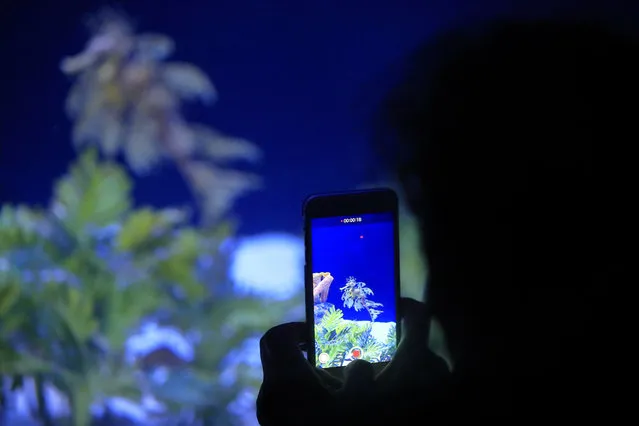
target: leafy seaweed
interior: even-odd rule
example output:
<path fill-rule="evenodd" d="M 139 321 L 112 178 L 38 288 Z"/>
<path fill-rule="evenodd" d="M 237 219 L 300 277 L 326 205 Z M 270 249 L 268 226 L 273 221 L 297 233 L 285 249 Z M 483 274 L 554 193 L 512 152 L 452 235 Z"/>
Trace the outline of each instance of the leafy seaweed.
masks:
<path fill-rule="evenodd" d="M 180 110 L 185 101 L 213 101 L 217 92 L 204 72 L 191 64 L 165 61 L 176 46 L 170 38 L 159 34 L 137 34 L 120 13 L 101 13 L 84 52 L 64 60 L 60 67 L 74 82 L 67 99 L 67 113 L 73 121 L 73 142 L 79 154 L 65 175 L 55 183 L 49 207 L 0 205 L 0 377 L 9 379 L 13 390 L 22 386 L 25 378 L 35 378 L 40 420 L 50 423 L 44 386 L 54 386 L 70 400 L 71 417 L 58 424 L 90 425 L 91 407 L 115 396 L 140 401 L 144 393 L 154 395 L 168 408 L 167 421 L 187 409 L 201 424 L 235 424 L 226 407 L 245 389 L 257 389 L 260 371 L 252 366 L 239 367 L 233 384 L 221 385 L 220 376 L 228 355 L 250 338 L 260 334 L 298 304 L 296 300 L 276 302 L 250 297 L 236 297 L 227 273 L 231 254 L 224 246 L 234 234 L 233 202 L 260 182 L 253 174 L 231 168 L 235 160 L 257 161 L 261 151 L 251 142 L 226 136 L 207 126 L 189 123 Z M 134 183 L 127 169 L 142 176 L 155 170 L 163 161 L 176 165 L 194 195 L 202 222 L 197 228 L 190 224 L 190 210 L 178 207 L 160 209 L 135 206 L 132 194 Z M 185 359 L 165 348 L 147 356 L 127 357 L 126 341 L 148 322 L 175 327 L 183 334 L 199 335 L 192 359 Z M 153 374 L 159 368 L 167 371 L 167 381 L 157 384 Z M 0 411 L 6 394 L 0 393 Z"/>

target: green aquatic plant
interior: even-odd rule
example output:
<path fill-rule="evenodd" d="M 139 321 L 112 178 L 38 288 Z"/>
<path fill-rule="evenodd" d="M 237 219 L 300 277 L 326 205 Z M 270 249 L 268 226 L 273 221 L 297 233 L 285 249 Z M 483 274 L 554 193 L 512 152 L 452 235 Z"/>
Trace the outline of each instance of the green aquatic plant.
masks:
<path fill-rule="evenodd" d="M 398 342 L 397 340 L 396 325 L 389 328 L 386 339 L 381 348 L 379 355 L 379 360 L 385 362 L 391 360 L 394 355 L 396 351 Z"/>
<path fill-rule="evenodd" d="M 259 179 L 253 174 L 230 167 L 233 160 L 259 160 L 260 150 L 250 142 L 225 136 L 205 125 L 189 123 L 182 113 L 182 103 L 193 100 L 212 101 L 217 93 L 205 74 L 192 64 L 165 61 L 175 46 L 170 38 L 156 34 L 137 34 L 121 14 L 105 13 L 99 15 L 84 52 L 64 60 L 60 68 L 74 82 L 67 99 L 67 112 L 73 123 L 73 142 L 79 154 L 67 173 L 56 183 L 49 207 L 1 205 L 0 210 L 0 377 L 10 381 L 12 391 L 20 388 L 26 379 L 35 378 L 39 420 L 44 424 L 90 425 L 91 405 L 104 403 L 111 397 L 124 397 L 138 404 L 144 394 L 156 397 L 166 408 L 167 423 L 180 424 L 179 413 L 187 412 L 197 424 L 238 424 L 226 407 L 247 389 L 258 388 L 261 370 L 250 365 L 240 365 L 231 384 L 221 380 L 227 357 L 248 339 L 259 335 L 298 305 L 297 299 L 278 302 L 251 296 L 237 297 L 228 274 L 234 230 L 231 207 L 236 199 L 257 186 Z M 190 209 L 179 207 L 164 208 L 136 207 L 132 195 L 134 183 L 126 168 L 141 177 L 156 170 L 163 163 L 175 165 L 193 193 L 202 224 L 191 226 Z M 148 322 L 177 328 L 183 335 L 198 335 L 192 358 L 185 358 L 167 348 L 129 359 L 125 351 L 128 339 Z M 57 388 L 70 402 L 71 419 L 52 419 L 44 390 L 46 386 Z M 157 382 L 153 373 L 160 368 L 166 373 L 165 381 Z"/>
<path fill-rule="evenodd" d="M 369 314 L 372 322 L 384 311 L 376 309 L 383 306 L 383 304 L 370 300 L 368 296 L 375 295 L 372 289 L 366 286 L 364 282 L 357 281 L 355 277 L 348 277 L 345 285 L 339 289 L 342 293 L 341 298 L 343 302 L 343 306 L 354 309 L 356 312 L 365 309 Z"/>
<path fill-rule="evenodd" d="M 378 361 L 384 348 L 384 342 L 380 342 L 373 337 L 373 327 L 372 323 L 368 323 L 359 326 L 358 332 L 352 337 L 353 346 L 362 348 L 367 359 L 371 361 Z"/>
<path fill-rule="evenodd" d="M 342 366 L 351 350 L 355 348 L 362 348 L 364 355 L 363 359 L 374 362 L 389 360 L 396 348 L 396 337 L 394 324 L 390 327 L 388 335 L 384 342 L 380 341 L 373 336 L 373 326 L 376 319 L 382 312 L 379 308 L 383 305 L 370 299 L 374 292 L 363 282 L 359 281 L 353 277 L 349 277 L 345 285 L 340 288 L 344 307 L 358 311 L 366 310 L 371 318 L 371 322 L 361 322 L 345 320 L 342 310 L 331 306 L 316 324 L 314 329 L 316 344 L 316 357 L 323 353 L 327 353 L 330 360 L 330 366 L 335 367 Z"/>
<path fill-rule="evenodd" d="M 233 231 L 228 225 L 203 230 L 189 226 L 186 212 L 176 209 L 132 208 L 132 183 L 124 168 L 112 162 L 100 161 L 95 150 L 81 156 L 64 177 L 57 182 L 50 208 L 42 209 L 5 205 L 0 211 L 0 375 L 11 379 L 16 389 L 25 377 L 35 377 L 41 420 L 50 423 L 43 386 L 54 386 L 69 398 L 74 426 L 88 425 L 91 405 L 116 396 L 139 402 L 144 392 L 150 393 L 176 412 L 189 408 L 204 422 L 211 424 L 234 424 L 225 407 L 244 389 L 258 387 L 259 371 L 252 367 L 243 367 L 232 385 L 222 386 L 219 379 L 226 355 L 247 339 L 261 333 L 295 305 L 294 301 L 270 302 L 268 310 L 261 309 L 265 302 L 259 298 L 234 296 L 227 272 L 227 256 L 222 247 Z M 167 364 L 140 358 L 128 362 L 125 355 L 127 338 L 148 320 L 176 327 L 184 333 L 197 333 L 200 337 L 193 358 Z M 167 370 L 167 380 L 160 385 L 152 381 L 152 372 L 157 366 Z M 203 253 L 217 260 L 210 268 L 197 267 Z"/>
<path fill-rule="evenodd" d="M 349 348 L 349 337 L 352 333 L 352 326 L 343 319 L 343 311 L 331 307 L 328 311 L 322 318 L 320 322 L 315 324 L 316 356 L 319 356 L 320 353 L 328 353 L 331 360 L 337 360 L 339 355 L 342 354 L 341 360 L 343 361 L 343 355 Z"/>
<path fill-rule="evenodd" d="M 91 404 L 105 398 L 122 395 L 135 399 L 141 398 L 141 387 L 134 367 L 124 362 L 124 346 L 126 337 L 146 315 L 171 304 L 170 294 L 164 287 L 180 286 L 186 294 L 198 297 L 201 293 L 187 281 L 177 282 L 162 276 L 161 262 L 152 263 L 147 255 L 140 251 L 134 252 L 141 268 L 149 267 L 144 274 L 133 275 L 124 259 L 128 253 L 127 239 L 133 237 L 129 223 L 137 214 L 130 211 L 130 182 L 123 169 L 112 163 L 99 163 L 94 151 L 81 156 L 68 174 L 57 183 L 50 209 L 34 209 L 4 205 L 0 213 L 0 261 L 6 265 L 0 274 L 0 374 L 18 380 L 22 377 L 36 377 L 37 382 L 53 385 L 67 396 L 71 405 L 73 425 L 79 426 L 89 424 Z M 101 241 L 106 227 L 119 222 L 124 223 L 124 243 L 108 256 L 101 256 Z M 184 255 L 188 237 L 175 239 L 173 249 L 175 254 L 167 256 L 167 261 L 184 270 L 189 259 Z M 41 392 L 37 397 L 42 405 L 47 404 Z M 39 412 L 46 417 L 46 409 L 41 406 Z M 109 262 L 119 262 L 120 268 Z"/>
<path fill-rule="evenodd" d="M 331 307 L 319 322 L 315 324 L 316 357 L 325 352 L 331 360 L 330 367 L 337 367 L 342 366 L 348 353 L 355 347 L 362 348 L 364 355 L 364 359 L 373 362 L 383 360 L 394 351 L 395 342 L 389 343 L 391 338 L 390 331 L 387 341 L 380 342 L 372 335 L 373 323 L 360 323 L 343 319 L 343 310 Z M 394 334 L 394 327 L 390 327 L 393 331 Z"/>

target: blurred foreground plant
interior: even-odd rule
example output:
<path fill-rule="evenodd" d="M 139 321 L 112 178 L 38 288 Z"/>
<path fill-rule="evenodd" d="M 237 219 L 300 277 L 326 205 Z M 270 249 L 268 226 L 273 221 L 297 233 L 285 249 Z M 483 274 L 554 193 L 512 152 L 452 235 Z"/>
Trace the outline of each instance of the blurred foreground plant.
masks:
<path fill-rule="evenodd" d="M 67 112 L 74 121 L 73 138 L 76 148 L 95 143 L 108 158 L 122 153 L 129 167 L 137 174 L 147 174 L 164 161 L 170 161 L 176 166 L 195 196 L 200 208 L 203 222 L 208 225 L 227 213 L 237 198 L 258 187 L 260 180 L 254 174 L 225 167 L 233 160 L 259 161 L 261 153 L 257 146 L 243 139 L 225 136 L 209 126 L 187 122 L 181 112 L 183 102 L 199 100 L 208 103 L 213 102 L 218 94 L 205 72 L 190 63 L 165 61 L 175 49 L 174 41 L 162 34 L 135 34 L 130 24 L 122 15 L 107 11 L 98 15 L 93 34 L 83 52 L 62 61 L 61 70 L 74 79 L 74 83 L 67 99 Z"/>
<path fill-rule="evenodd" d="M 228 213 L 233 201 L 258 182 L 252 174 L 222 168 L 222 164 L 235 159 L 256 160 L 259 150 L 247 141 L 224 137 L 205 126 L 187 124 L 179 109 L 181 101 L 196 98 L 211 99 L 216 92 L 204 74 L 193 65 L 162 62 L 174 47 L 170 39 L 159 35 L 136 35 L 121 15 L 103 14 L 84 52 L 62 62 L 64 72 L 77 78 L 66 105 L 75 122 L 74 140 L 81 153 L 66 175 L 57 182 L 49 209 L 4 205 L 0 211 L 0 375 L 11 380 L 14 390 L 28 377 L 36 380 L 39 417 L 45 424 L 52 424 L 43 387 L 51 384 L 68 396 L 71 409 L 70 421 L 73 426 L 89 426 L 96 405 L 108 416 L 110 397 L 123 397 L 139 402 L 143 395 L 156 397 L 164 410 L 157 419 L 176 425 L 178 413 L 188 412 L 200 424 L 235 424 L 226 407 L 246 388 L 257 388 L 261 373 L 254 368 L 238 368 L 232 384 L 220 380 L 226 357 L 242 343 L 280 320 L 298 301 L 266 301 L 262 298 L 235 295 L 228 273 L 234 229 Z M 136 173 L 147 173 L 163 159 L 174 162 L 195 194 L 203 221 L 200 227 L 191 227 L 186 209 L 134 208 L 131 193 L 133 184 L 125 168 L 112 160 L 122 151 L 128 167 Z M 128 358 L 126 341 L 147 323 L 176 327 L 183 335 L 195 336 L 193 357 L 178 356 L 167 346 L 143 357 Z M 97 149 L 86 149 L 86 144 L 95 144 Z"/>
<path fill-rule="evenodd" d="M 90 405 L 113 396 L 124 396 L 138 402 L 144 389 L 170 406 L 181 409 L 190 408 L 209 419 L 226 417 L 226 405 L 246 386 L 256 386 L 259 376 L 248 374 L 228 389 L 217 384 L 222 364 L 228 352 L 281 317 L 292 304 L 288 302 L 269 303 L 269 310 L 263 310 L 264 300 L 248 297 L 238 298 L 233 295 L 231 284 L 226 277 L 227 257 L 222 244 L 232 234 L 228 224 L 197 231 L 186 224 L 187 214 L 179 210 L 131 209 L 130 182 L 122 167 L 110 162 L 99 162 L 95 151 L 90 151 L 80 157 L 69 174 L 57 183 L 51 209 L 43 210 L 3 206 L 0 217 L 0 373 L 18 380 L 23 376 L 33 376 L 54 385 L 69 396 L 75 426 L 89 425 Z M 200 336 L 193 359 L 165 365 L 150 365 L 139 359 L 127 364 L 125 357 L 125 341 L 146 319 L 176 326 L 185 333 L 196 332 Z M 168 367 L 168 379 L 160 384 L 152 380 L 152 369 L 159 366 Z M 204 268 L 197 266 L 203 252 L 219 261 Z"/>

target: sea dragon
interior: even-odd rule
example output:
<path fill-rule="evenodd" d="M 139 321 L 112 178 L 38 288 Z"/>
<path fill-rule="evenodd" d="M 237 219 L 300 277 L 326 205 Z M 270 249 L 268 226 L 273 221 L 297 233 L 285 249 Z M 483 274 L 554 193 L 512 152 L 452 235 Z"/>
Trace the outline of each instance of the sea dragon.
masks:
<path fill-rule="evenodd" d="M 323 272 L 319 273 L 313 273 L 313 293 L 314 303 L 322 303 L 326 302 L 331 283 L 333 282 L 334 278 L 329 272 Z"/>

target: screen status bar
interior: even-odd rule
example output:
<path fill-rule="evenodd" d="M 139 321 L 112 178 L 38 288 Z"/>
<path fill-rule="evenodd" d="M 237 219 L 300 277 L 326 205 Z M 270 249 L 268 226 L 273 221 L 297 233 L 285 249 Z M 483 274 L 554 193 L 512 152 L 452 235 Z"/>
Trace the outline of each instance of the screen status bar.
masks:
<path fill-rule="evenodd" d="M 313 227 L 320 226 L 335 226 L 355 224 L 366 224 L 393 221 L 393 213 L 391 212 L 380 213 L 356 215 L 340 216 L 320 218 L 313 218 L 312 223 Z"/>

